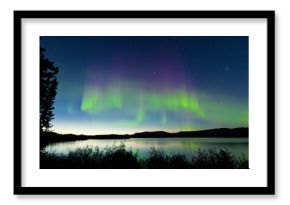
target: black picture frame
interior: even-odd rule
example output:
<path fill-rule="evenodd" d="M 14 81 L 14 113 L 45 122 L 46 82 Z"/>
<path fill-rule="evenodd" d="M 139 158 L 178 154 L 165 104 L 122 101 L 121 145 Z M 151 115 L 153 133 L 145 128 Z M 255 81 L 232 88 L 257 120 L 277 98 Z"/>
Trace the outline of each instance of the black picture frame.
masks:
<path fill-rule="evenodd" d="M 14 11 L 14 194 L 20 195 L 35 194 L 53 194 L 57 195 L 64 194 L 100 194 L 104 195 L 111 194 L 123 195 L 121 194 L 140 195 L 148 194 L 153 195 L 166 195 L 212 194 L 216 195 L 223 194 L 233 194 L 237 195 L 244 194 L 275 194 L 275 101 L 275 11 Z M 217 18 L 224 19 L 228 18 L 237 19 L 247 19 L 251 18 L 266 19 L 267 23 L 267 126 L 267 187 L 22 187 L 22 162 L 21 158 L 22 152 L 21 148 L 22 140 L 22 124 L 21 120 L 22 114 L 22 98 L 23 94 L 21 91 L 22 83 L 21 85 L 22 71 L 21 65 L 22 59 L 21 47 L 22 41 L 22 19 L 30 19 L 34 18 L 42 19 L 65 18 L 144 18 Z"/>

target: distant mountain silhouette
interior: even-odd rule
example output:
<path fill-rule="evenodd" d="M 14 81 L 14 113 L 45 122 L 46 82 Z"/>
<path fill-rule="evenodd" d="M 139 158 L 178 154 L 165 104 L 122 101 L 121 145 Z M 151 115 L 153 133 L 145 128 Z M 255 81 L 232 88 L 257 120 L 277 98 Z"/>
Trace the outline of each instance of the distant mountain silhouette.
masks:
<path fill-rule="evenodd" d="M 171 137 L 248 137 L 248 128 L 235 128 L 231 129 L 227 128 L 221 128 L 217 129 L 204 130 L 196 131 L 185 131 L 174 133 L 170 133 L 162 131 L 150 132 L 146 132 L 136 133 L 132 135 L 129 136 L 132 138 L 152 138 Z"/>
<path fill-rule="evenodd" d="M 96 139 L 119 139 L 142 138 L 181 138 L 198 137 L 225 138 L 233 138 L 237 137 L 242 138 L 247 138 L 249 134 L 248 133 L 248 128 L 235 128 L 231 129 L 227 128 L 218 128 L 220 129 L 215 129 L 195 131 L 185 131 L 174 133 L 170 133 L 162 131 L 146 132 L 137 133 L 130 135 L 127 134 L 123 135 L 112 134 L 106 135 L 84 135 L 64 134 L 60 134 L 52 132 L 40 132 L 40 143 L 41 147 L 50 143 L 56 142 L 73 141 L 79 140 Z"/>

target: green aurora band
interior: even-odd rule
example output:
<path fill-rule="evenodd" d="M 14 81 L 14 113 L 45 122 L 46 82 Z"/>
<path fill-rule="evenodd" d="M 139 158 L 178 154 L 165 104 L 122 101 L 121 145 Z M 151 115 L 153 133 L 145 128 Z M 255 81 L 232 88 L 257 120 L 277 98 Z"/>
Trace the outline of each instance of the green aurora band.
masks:
<path fill-rule="evenodd" d="M 111 86 L 106 89 L 99 89 L 95 86 L 87 86 L 84 90 L 80 110 L 97 119 L 102 113 L 107 112 L 133 114 L 134 118 L 125 117 L 113 118 L 110 123 L 113 125 L 126 126 L 141 126 L 150 123 L 150 115 L 156 115 L 160 125 L 167 128 L 176 127 L 177 130 L 186 131 L 201 129 L 205 129 L 200 120 L 208 123 L 215 127 L 225 127 L 248 126 L 248 107 L 246 103 L 242 104 L 237 101 L 232 100 L 228 97 L 215 95 L 206 95 L 201 91 L 202 95 L 199 95 L 195 92 L 191 92 L 181 89 L 169 92 L 165 91 L 154 92 L 132 86 L 128 87 L 119 87 Z M 179 124 L 173 123 L 173 117 L 179 122 Z M 72 113 L 71 107 L 69 112 Z"/>

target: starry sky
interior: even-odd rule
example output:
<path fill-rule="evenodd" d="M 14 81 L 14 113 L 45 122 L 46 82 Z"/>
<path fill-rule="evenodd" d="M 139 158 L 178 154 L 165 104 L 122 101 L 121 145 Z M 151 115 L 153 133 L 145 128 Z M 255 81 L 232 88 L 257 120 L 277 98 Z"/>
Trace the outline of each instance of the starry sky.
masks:
<path fill-rule="evenodd" d="M 45 55 L 58 66 L 60 71 L 57 75 L 59 84 L 55 104 L 55 118 L 52 122 L 53 126 L 51 130 L 60 133 L 87 134 L 129 134 L 146 131 L 161 131 L 174 132 L 199 130 L 225 127 L 229 128 L 240 127 L 248 127 L 248 36 L 127 36 L 41 36 L 40 41 L 40 46 L 46 49 Z"/>

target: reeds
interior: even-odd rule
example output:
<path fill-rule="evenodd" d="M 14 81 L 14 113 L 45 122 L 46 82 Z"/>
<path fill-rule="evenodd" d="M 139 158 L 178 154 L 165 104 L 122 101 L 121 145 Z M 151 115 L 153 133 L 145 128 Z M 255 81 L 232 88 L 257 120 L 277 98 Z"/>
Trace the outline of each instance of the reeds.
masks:
<path fill-rule="evenodd" d="M 188 160 L 184 155 L 178 154 L 167 154 L 159 147 L 151 147 L 151 151 L 147 157 L 143 157 L 139 152 L 134 152 L 131 150 L 126 149 L 125 145 L 123 144 L 117 146 L 106 147 L 105 149 L 100 149 L 97 147 L 92 148 L 88 146 L 84 148 L 69 152 L 67 155 L 62 154 L 50 153 L 42 151 L 40 153 L 40 168 L 47 169 L 248 169 L 248 161 L 242 153 L 240 157 L 235 157 L 226 149 L 222 149 L 218 150 L 214 149 L 204 150 L 199 150 L 196 152 L 192 152 L 191 160 Z"/>

